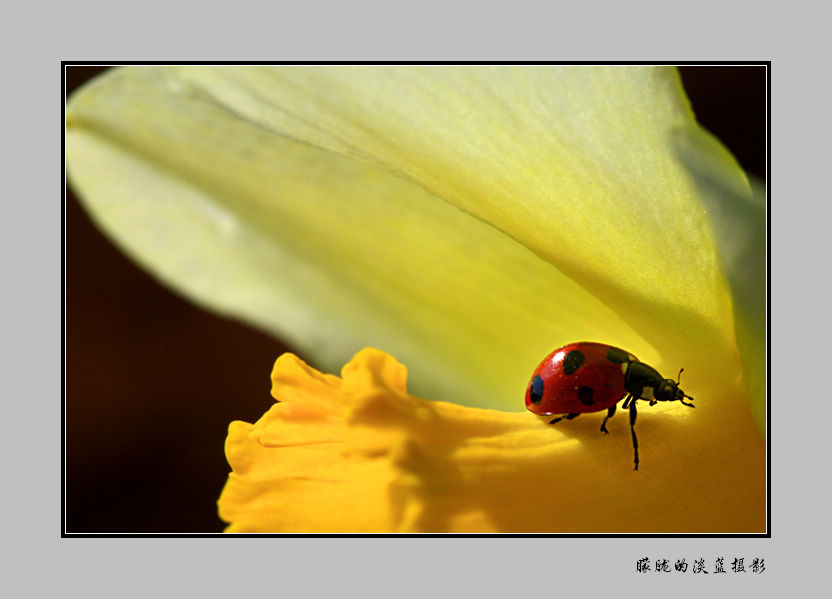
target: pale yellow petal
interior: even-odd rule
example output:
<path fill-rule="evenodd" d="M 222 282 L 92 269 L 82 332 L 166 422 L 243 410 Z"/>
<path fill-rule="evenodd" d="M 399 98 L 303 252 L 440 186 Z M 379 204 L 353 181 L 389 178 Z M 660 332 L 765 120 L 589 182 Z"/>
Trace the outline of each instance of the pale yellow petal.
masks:
<path fill-rule="evenodd" d="M 668 361 L 715 371 L 729 359 L 733 350 L 733 325 L 729 291 L 722 274 L 710 226 L 690 174 L 674 153 L 673 131 L 697 128 L 674 68 L 648 67 L 560 67 L 501 67 L 326 67 L 258 69 L 196 68 L 181 72 L 185 85 L 233 113 L 268 130 L 372 164 L 414 182 L 452 204 L 494 226 L 551 263 L 611 307 L 652 343 Z M 728 175 L 739 185 L 748 185 L 737 167 Z"/>
<path fill-rule="evenodd" d="M 732 291 L 737 343 L 753 415 L 761 432 L 766 429 L 767 372 L 766 365 L 766 304 L 767 216 L 765 205 L 766 188 L 763 182 L 753 181 L 752 190 L 731 178 L 731 173 L 737 168 L 735 160 L 710 136 L 702 132 L 691 130 L 679 130 L 675 136 L 675 144 L 678 154 L 693 176 L 714 230 L 722 265 Z"/>
<path fill-rule="evenodd" d="M 551 265 L 497 229 L 470 216 L 410 182 L 367 165 L 288 140 L 260 123 L 249 121 L 187 82 L 191 69 L 130 68 L 113 72 L 76 96 L 68 106 L 68 173 L 97 221 L 129 253 L 168 284 L 200 304 L 241 317 L 278 334 L 333 371 L 360 347 L 369 343 L 393 352 L 410 365 L 415 392 L 471 405 L 518 407 L 531 368 L 556 345 L 579 339 L 599 340 L 627 347 L 650 360 L 658 354 L 623 319 Z"/>

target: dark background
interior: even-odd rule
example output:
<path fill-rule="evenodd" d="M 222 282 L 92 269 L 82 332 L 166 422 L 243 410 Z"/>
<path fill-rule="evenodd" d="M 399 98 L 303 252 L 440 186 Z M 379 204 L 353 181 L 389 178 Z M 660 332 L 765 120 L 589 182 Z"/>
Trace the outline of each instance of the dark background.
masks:
<path fill-rule="evenodd" d="M 65 528 L 68 533 L 119 533 L 220 532 L 224 526 L 217 516 L 216 501 L 229 471 L 223 449 L 228 424 L 233 420 L 256 421 L 271 405 L 269 376 L 275 357 L 291 348 L 242 324 L 202 311 L 167 290 L 125 258 L 93 225 L 71 191 L 67 189 L 65 212 L 66 390 L 65 405 L 66 475 Z M 699 122 L 724 142 L 748 172 L 765 179 L 766 155 L 766 71 L 764 67 L 708 67 L 680 67 L 683 81 Z M 67 94 L 107 67 L 75 66 L 66 68 Z"/>

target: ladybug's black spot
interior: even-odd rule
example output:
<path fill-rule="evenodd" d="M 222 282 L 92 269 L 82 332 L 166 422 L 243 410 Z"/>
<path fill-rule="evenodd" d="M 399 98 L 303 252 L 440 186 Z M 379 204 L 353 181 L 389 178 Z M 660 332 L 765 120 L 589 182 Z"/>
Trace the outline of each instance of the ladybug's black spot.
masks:
<path fill-rule="evenodd" d="M 575 373 L 585 360 L 584 354 L 578 350 L 571 350 L 565 357 L 563 361 L 563 373 L 569 375 Z"/>
<path fill-rule="evenodd" d="M 591 387 L 583 386 L 578 389 L 578 398 L 581 403 L 585 405 L 593 405 L 594 403 L 593 397 L 594 391 Z"/>
<path fill-rule="evenodd" d="M 542 379 L 539 375 L 535 375 L 530 383 L 529 392 L 530 399 L 532 403 L 536 404 L 540 402 L 543 396 L 544 384 Z"/>
<path fill-rule="evenodd" d="M 617 348 L 610 348 L 606 354 L 607 360 L 613 363 L 619 364 L 624 363 L 629 361 L 630 359 L 627 353 Z"/>

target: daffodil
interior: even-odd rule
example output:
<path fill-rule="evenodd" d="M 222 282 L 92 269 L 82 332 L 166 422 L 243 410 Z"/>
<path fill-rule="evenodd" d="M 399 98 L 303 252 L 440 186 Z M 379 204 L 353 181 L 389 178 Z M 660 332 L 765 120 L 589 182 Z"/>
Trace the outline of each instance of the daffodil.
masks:
<path fill-rule="evenodd" d="M 168 284 L 202 305 L 237 316 L 289 340 L 323 371 L 334 372 L 345 362 L 341 377 L 321 373 L 291 354 L 278 358 L 273 374 L 275 403 L 257 423 L 231 423 L 226 449 L 232 471 L 219 503 L 230 532 L 764 532 L 766 524 L 765 463 L 764 207 L 729 152 L 697 125 L 674 69 L 661 67 L 184 67 L 116 69 L 81 90 L 69 103 L 67 114 L 68 173 L 95 218 L 129 254 Z M 522 408 L 529 373 L 549 351 L 572 341 L 597 341 L 625 348 L 669 377 L 685 367 L 684 389 L 696 398 L 696 410 L 670 405 L 642 409 L 638 419 L 641 467 L 634 473 L 627 417 L 611 418 L 608 437 L 598 433 L 601 413 L 553 426 Z"/>

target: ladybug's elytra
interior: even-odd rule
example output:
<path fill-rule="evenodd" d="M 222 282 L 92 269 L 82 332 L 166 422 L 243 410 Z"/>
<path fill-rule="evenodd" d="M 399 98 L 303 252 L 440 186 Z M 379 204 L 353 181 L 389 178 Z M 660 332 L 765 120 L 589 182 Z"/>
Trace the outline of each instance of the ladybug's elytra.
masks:
<path fill-rule="evenodd" d="M 608 410 L 599 430 L 607 434 L 606 422 L 615 413 L 616 405 L 621 399 L 625 399 L 622 408 L 630 410 L 630 423 L 634 452 L 635 471 L 639 469 L 638 445 L 634 427 L 637 414 L 636 405 L 639 398 L 648 401 L 651 406 L 660 401 L 678 401 L 689 407 L 696 407 L 691 403 L 685 402 L 685 398 L 694 400 L 679 388 L 680 371 L 676 381 L 663 378 L 656 369 L 637 360 L 635 356 L 619 348 L 604 344 L 591 342 L 580 342 L 563 346 L 547 355 L 533 372 L 526 391 L 525 402 L 528 410 L 539 415 L 563 414 L 549 422 L 554 424 L 564 419 L 571 420 L 583 413 Z"/>

